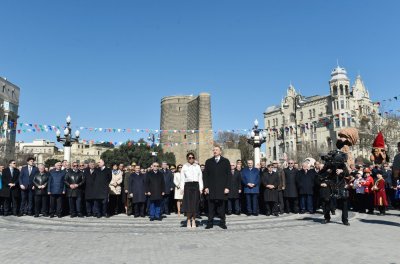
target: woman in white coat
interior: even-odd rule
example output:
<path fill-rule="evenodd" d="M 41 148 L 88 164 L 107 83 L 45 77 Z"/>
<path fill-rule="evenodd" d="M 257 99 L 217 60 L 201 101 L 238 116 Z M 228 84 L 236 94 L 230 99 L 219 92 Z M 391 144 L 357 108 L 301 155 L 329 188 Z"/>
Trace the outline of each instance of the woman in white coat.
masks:
<path fill-rule="evenodd" d="M 195 220 L 199 207 L 200 198 L 200 194 L 203 188 L 202 172 L 199 165 L 195 163 L 195 157 L 194 153 L 189 152 L 186 156 L 188 162 L 183 165 L 181 173 L 181 179 L 183 191 L 183 212 L 185 212 L 187 217 L 187 228 L 196 228 L 196 224 Z"/>
<path fill-rule="evenodd" d="M 180 217 L 181 211 L 182 202 L 183 198 L 183 192 L 180 191 L 183 189 L 181 177 L 181 172 L 182 166 L 180 163 L 177 167 L 177 171 L 174 174 L 174 183 L 175 187 L 174 198 L 176 200 L 177 204 L 177 209 L 178 217 Z M 171 169 L 172 171 L 172 166 Z"/>

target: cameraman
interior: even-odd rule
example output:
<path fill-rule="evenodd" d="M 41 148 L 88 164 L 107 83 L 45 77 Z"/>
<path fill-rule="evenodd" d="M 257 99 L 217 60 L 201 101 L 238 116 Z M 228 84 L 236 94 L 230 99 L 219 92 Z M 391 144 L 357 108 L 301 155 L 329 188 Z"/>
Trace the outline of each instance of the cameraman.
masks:
<path fill-rule="evenodd" d="M 342 223 L 347 226 L 351 225 L 348 221 L 348 203 L 349 193 L 348 189 L 349 187 L 348 183 L 351 177 L 344 162 L 343 164 L 345 166 L 340 166 L 340 168 L 330 168 L 329 166 L 325 167 L 321 171 L 319 176 L 320 192 L 320 197 L 321 197 L 324 215 L 324 224 L 329 223 L 331 218 L 330 214 L 332 210 L 332 199 L 336 199 L 341 200 L 342 204 Z"/>

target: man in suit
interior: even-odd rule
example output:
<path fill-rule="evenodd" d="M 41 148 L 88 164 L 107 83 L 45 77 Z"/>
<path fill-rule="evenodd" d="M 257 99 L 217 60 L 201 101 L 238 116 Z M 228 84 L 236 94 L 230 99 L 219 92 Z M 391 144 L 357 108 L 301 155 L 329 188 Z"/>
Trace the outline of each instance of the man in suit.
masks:
<path fill-rule="evenodd" d="M 22 166 L 21 172 L 19 178 L 19 183 L 21 191 L 21 197 L 20 214 L 24 214 L 31 215 L 33 214 L 33 202 L 34 192 L 33 177 L 38 171 L 37 167 L 35 166 L 34 165 L 34 158 L 30 156 L 27 160 L 27 165 L 23 167 Z"/>
<path fill-rule="evenodd" d="M 161 203 L 164 195 L 165 185 L 163 173 L 159 169 L 159 165 L 156 161 L 152 165 L 152 170 L 148 172 L 145 178 L 145 184 L 146 194 L 149 198 L 150 203 L 149 210 L 150 222 L 155 220 L 162 221 L 161 212 Z"/>
<path fill-rule="evenodd" d="M 300 210 L 301 208 L 300 214 L 304 214 L 306 210 L 311 214 L 315 213 L 314 212 L 313 207 L 313 199 L 314 185 L 316 181 L 317 177 L 317 173 L 313 170 L 310 170 L 310 166 L 308 162 L 304 162 L 302 166 L 302 170 L 299 171 L 296 176 L 296 184 L 298 187 L 298 192 L 300 199 Z"/>
<path fill-rule="evenodd" d="M 84 189 L 85 196 L 86 212 L 86 216 L 89 217 L 95 216 L 98 214 L 94 205 L 95 197 L 94 182 L 96 178 L 96 165 L 94 161 L 90 161 L 92 162 L 89 162 L 89 167 L 84 170 L 83 175 L 85 182 L 85 191 Z"/>
<path fill-rule="evenodd" d="M 97 214 L 97 218 L 101 218 L 102 216 L 109 217 L 107 213 L 108 200 L 109 192 L 109 184 L 112 179 L 112 173 L 111 169 L 106 167 L 104 160 L 100 159 L 98 163 L 99 166 L 96 171 L 95 175 L 94 186 L 93 190 L 94 194 L 95 205 Z"/>
<path fill-rule="evenodd" d="M 216 210 L 218 215 L 220 219 L 220 227 L 223 229 L 227 229 L 225 219 L 225 202 L 227 199 L 227 195 L 229 192 L 229 187 L 231 175 L 230 166 L 229 160 L 221 156 L 221 147 L 215 146 L 213 149 L 213 155 L 215 156 L 207 160 L 205 164 L 204 176 L 203 180 L 205 189 L 204 190 L 207 195 L 208 203 L 208 222 L 206 228 L 207 229 L 213 228 L 213 220 Z"/>
<path fill-rule="evenodd" d="M 168 163 L 164 161 L 162 164 L 161 172 L 162 172 L 164 178 L 165 188 L 161 206 L 161 214 L 163 214 L 170 215 L 170 211 L 169 209 L 171 192 L 174 190 L 173 176 L 172 172 L 168 169 Z"/>
<path fill-rule="evenodd" d="M 15 160 L 10 160 L 8 168 L 3 169 L 1 178 L 2 184 L 2 188 L 0 191 L 0 195 L 3 199 L 4 216 L 10 215 L 11 211 L 11 201 L 12 203 L 12 211 L 14 216 L 19 216 L 18 211 L 20 194 L 19 177 L 20 172 L 17 168 Z"/>
<path fill-rule="evenodd" d="M 258 200 L 260 181 L 260 171 L 256 168 L 254 168 L 253 164 L 254 166 L 253 160 L 249 160 L 248 159 L 247 164 L 248 167 L 243 169 L 242 172 L 242 182 L 244 187 L 244 191 L 246 199 L 246 205 L 247 209 L 246 213 L 248 216 L 252 215 L 257 216 L 259 212 L 258 204 Z"/>

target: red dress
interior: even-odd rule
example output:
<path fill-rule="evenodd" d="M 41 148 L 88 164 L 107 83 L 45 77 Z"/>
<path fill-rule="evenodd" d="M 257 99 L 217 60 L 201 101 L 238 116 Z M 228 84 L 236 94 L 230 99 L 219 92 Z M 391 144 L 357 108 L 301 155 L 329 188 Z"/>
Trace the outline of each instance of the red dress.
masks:
<path fill-rule="evenodd" d="M 385 183 L 384 179 L 380 179 L 375 183 L 378 188 L 378 190 L 374 191 L 374 205 L 377 206 L 388 206 L 388 204 L 385 189 Z"/>

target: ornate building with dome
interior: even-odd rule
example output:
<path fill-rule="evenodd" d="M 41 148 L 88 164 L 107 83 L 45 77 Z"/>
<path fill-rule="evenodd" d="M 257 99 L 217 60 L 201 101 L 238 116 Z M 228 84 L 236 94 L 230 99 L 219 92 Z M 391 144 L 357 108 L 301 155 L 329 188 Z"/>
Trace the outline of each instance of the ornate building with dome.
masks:
<path fill-rule="evenodd" d="M 264 113 L 264 125 L 267 130 L 266 151 L 266 156 L 268 161 L 277 160 L 283 160 L 286 158 L 295 158 L 299 159 L 299 154 L 306 155 L 315 155 L 321 153 L 326 153 L 335 148 L 335 144 L 337 137 L 337 132 L 343 128 L 350 127 L 354 127 L 359 128 L 363 125 L 369 123 L 372 117 L 376 119 L 381 118 L 379 112 L 379 106 L 371 101 L 369 93 L 362 80 L 358 74 L 352 86 L 344 68 L 337 66 L 331 73 L 331 77 L 329 81 L 329 95 L 324 95 L 304 96 L 297 91 L 293 85 L 289 85 L 285 96 L 279 105 L 272 106 L 268 107 Z M 360 156 L 369 157 L 370 151 L 356 146 L 352 148 L 354 157 Z"/>

